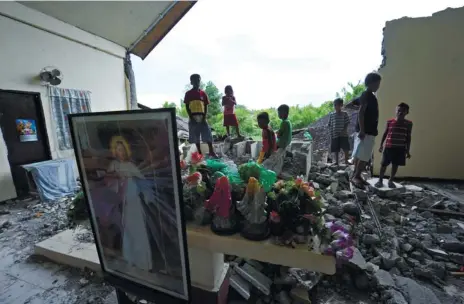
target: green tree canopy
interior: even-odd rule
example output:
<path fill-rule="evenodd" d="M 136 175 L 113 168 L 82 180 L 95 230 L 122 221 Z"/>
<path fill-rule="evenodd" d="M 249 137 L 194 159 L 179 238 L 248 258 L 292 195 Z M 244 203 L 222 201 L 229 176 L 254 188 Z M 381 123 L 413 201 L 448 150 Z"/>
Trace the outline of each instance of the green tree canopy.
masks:
<path fill-rule="evenodd" d="M 177 108 L 177 106 L 174 102 L 170 102 L 166 101 L 163 104 L 163 108 Z"/>
<path fill-rule="evenodd" d="M 342 88 L 341 92 L 340 92 L 336 94 L 337 98 L 342 98 L 346 102 L 345 103 L 349 102 L 358 97 L 359 97 L 366 88 L 364 84 L 359 81 L 356 85 L 350 82 L 347 85 L 347 87 Z"/>

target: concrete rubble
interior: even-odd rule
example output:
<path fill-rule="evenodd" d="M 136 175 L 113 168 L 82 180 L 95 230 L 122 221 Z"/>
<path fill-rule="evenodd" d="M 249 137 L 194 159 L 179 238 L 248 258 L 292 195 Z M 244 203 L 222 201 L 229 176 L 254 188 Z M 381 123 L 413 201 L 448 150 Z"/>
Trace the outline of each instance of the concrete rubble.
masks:
<path fill-rule="evenodd" d="M 305 290 L 305 300 L 297 299 L 294 303 L 303 303 L 316 294 L 318 299 L 326 298 L 330 294 L 338 294 L 347 303 L 361 303 L 364 294 L 369 296 L 363 303 L 415 304 L 464 303 L 464 293 L 458 291 L 464 288 L 463 282 L 455 278 L 452 273 L 464 271 L 464 214 L 451 216 L 443 213 L 439 214 L 434 210 L 458 212 L 464 212 L 464 205 L 452 200 L 426 188 L 410 184 L 399 184 L 397 189 L 369 187 L 368 191 L 350 190 L 349 178 L 352 173 L 352 168 L 344 165 L 336 166 L 320 162 L 313 162 L 308 177 L 320 191 L 326 206 L 325 220 L 334 220 L 347 226 L 353 219 L 357 221 L 353 233 L 357 240 L 355 252 L 352 259 L 339 265 L 335 276 L 326 276 L 303 270 L 293 271 L 284 267 L 260 263 L 261 272 L 274 282 L 270 295 L 252 287 L 249 298 L 255 293 L 260 300 L 255 303 L 293 303 L 287 301 L 296 293 L 291 290 Z M 231 257 L 234 268 L 244 262 L 240 257 Z M 285 162 L 293 163 L 291 168 L 302 167 L 289 158 Z M 307 285 L 301 284 L 307 276 L 311 277 Z M 329 303 L 339 303 L 332 299 Z M 378 218 L 378 226 L 374 220 Z M 235 277 L 241 273 L 235 272 Z"/>
<path fill-rule="evenodd" d="M 92 272 L 87 270 L 78 270 L 63 265 L 59 265 L 32 255 L 34 244 L 76 225 L 68 220 L 68 211 L 74 197 L 70 196 L 54 202 L 43 203 L 36 199 L 14 200 L 0 203 L 0 303 L 82 304 L 93 303 L 104 303 L 106 297 L 112 292 L 113 288 Z M 88 239 L 90 235 L 76 235 L 80 238 Z"/>
<path fill-rule="evenodd" d="M 405 303 L 464 303 L 464 294 L 447 292 L 451 289 L 462 290 L 463 284 L 452 277 L 451 272 L 460 272 L 464 264 L 464 216 L 452 216 L 445 214 L 438 214 L 433 210 L 464 212 L 464 206 L 452 200 L 426 188 L 411 184 L 397 184 L 397 189 L 382 188 L 378 189 L 374 187 L 376 179 L 369 179 L 371 185 L 367 191 L 355 190 L 351 191 L 349 179 L 352 173 L 352 167 L 344 165 L 334 166 L 326 163 L 327 153 L 314 154 L 308 178 L 320 192 L 326 205 L 325 220 L 335 220 L 347 226 L 354 220 L 358 222 L 353 233 L 357 238 L 357 244 L 353 258 L 339 267 L 336 275 L 331 277 L 326 276 L 316 279 L 306 291 L 310 294 L 320 289 L 329 294 L 333 288 L 349 302 L 357 300 L 356 294 L 369 292 L 367 302 L 396 304 Z M 271 272 L 275 287 L 271 295 L 263 294 L 262 303 L 286 303 L 287 297 L 280 294 L 284 292 L 291 297 L 293 288 L 301 288 L 296 277 L 289 274 L 288 269 L 286 273 Z M 285 160 L 283 176 L 293 177 L 297 175 L 305 174 L 307 149 L 308 143 L 293 144 L 288 150 L 292 152 Z M 280 265 L 264 265 L 263 274 Z M 242 151 L 248 152 L 245 144 L 240 143 Z M 232 154 L 231 158 L 235 160 L 237 155 Z M 255 288 L 253 290 L 259 294 L 259 290 Z M 244 158 L 249 160 L 249 154 Z"/>

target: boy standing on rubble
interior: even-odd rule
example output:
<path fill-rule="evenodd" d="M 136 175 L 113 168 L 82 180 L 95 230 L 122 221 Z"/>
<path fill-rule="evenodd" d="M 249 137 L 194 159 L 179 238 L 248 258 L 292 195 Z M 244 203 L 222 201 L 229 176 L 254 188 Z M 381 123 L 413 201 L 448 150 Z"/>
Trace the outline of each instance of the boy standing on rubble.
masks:
<path fill-rule="evenodd" d="M 292 137 L 292 127 L 291 123 L 288 119 L 289 110 L 289 106 L 284 104 L 278 107 L 278 115 L 281 120 L 281 124 L 279 129 L 277 133 L 277 137 L 276 152 L 274 153 L 262 163 L 263 167 L 267 169 L 275 172 L 278 177 L 282 170 L 284 164 L 284 160 L 287 152 L 286 148 L 290 145 Z"/>
<path fill-rule="evenodd" d="M 343 103 L 343 99 L 338 98 L 333 101 L 334 109 L 335 111 L 329 114 L 329 121 L 328 123 L 329 133 L 331 140 L 331 152 L 335 160 L 335 164 L 338 165 L 339 163 L 339 153 L 341 149 L 344 152 L 345 164 L 348 164 L 349 158 L 349 152 L 350 146 L 348 138 L 348 128 L 350 121 L 349 115 L 346 111 L 342 111 Z"/>
<path fill-rule="evenodd" d="M 262 149 L 259 156 L 258 163 L 262 163 L 270 157 L 277 149 L 275 133 L 274 132 L 269 125 L 270 121 L 269 114 L 266 112 L 261 112 L 257 117 L 258 125 L 262 130 Z"/>
<path fill-rule="evenodd" d="M 394 179 L 399 166 L 405 166 L 406 162 L 406 159 L 411 157 L 410 153 L 411 135 L 413 123 L 410 121 L 405 119 L 405 117 L 409 112 L 409 106 L 405 103 L 400 103 L 396 108 L 396 118 L 388 120 L 380 145 L 379 152 L 383 152 L 382 156 L 381 167 L 378 181 L 374 186 L 378 188 L 383 187 L 383 179 L 387 168 L 390 164 L 392 165 L 390 178 L 388 182 L 388 188 L 395 188 Z"/>
<path fill-rule="evenodd" d="M 200 89 L 201 78 L 199 74 L 192 74 L 189 79 L 193 88 L 185 93 L 184 101 L 189 118 L 189 142 L 195 144 L 199 153 L 202 154 L 200 143 L 202 141 L 207 143 L 209 148 L 209 155 L 212 157 L 217 157 L 212 144 L 213 140 L 211 130 L 206 120 L 209 102 L 209 99 L 206 93 Z"/>
<path fill-rule="evenodd" d="M 362 94 L 360 98 L 360 107 L 358 115 L 358 120 L 356 127 L 357 136 L 355 137 L 353 153 L 355 169 L 354 174 L 351 181 L 355 187 L 363 189 L 368 183 L 360 176 L 371 158 L 375 142 L 375 138 L 378 134 L 378 120 L 379 116 L 378 101 L 375 95 L 380 86 L 381 76 L 376 73 L 369 73 L 365 79 L 366 90 Z"/>

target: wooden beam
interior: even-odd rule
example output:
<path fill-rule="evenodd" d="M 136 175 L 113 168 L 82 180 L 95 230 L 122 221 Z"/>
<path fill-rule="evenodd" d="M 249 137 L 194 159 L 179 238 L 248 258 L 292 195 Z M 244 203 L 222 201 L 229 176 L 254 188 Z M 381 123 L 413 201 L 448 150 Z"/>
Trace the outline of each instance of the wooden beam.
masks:
<path fill-rule="evenodd" d="M 138 42 L 131 51 L 131 53 L 143 59 L 145 59 L 149 54 L 174 27 L 193 6 L 197 1 L 178 1 L 166 14 L 153 28 L 147 35 Z"/>

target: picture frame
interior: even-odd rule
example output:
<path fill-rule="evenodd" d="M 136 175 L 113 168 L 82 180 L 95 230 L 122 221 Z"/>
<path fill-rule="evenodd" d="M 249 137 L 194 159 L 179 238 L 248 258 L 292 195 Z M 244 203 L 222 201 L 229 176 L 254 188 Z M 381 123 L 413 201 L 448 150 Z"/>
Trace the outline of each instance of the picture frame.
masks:
<path fill-rule="evenodd" d="M 77 163 L 99 259 L 105 279 L 116 288 L 141 297 L 146 300 L 161 303 L 188 303 L 191 299 L 191 291 L 186 228 L 183 210 L 182 184 L 181 180 L 175 109 L 162 109 L 82 113 L 69 115 L 70 130 Z"/>

